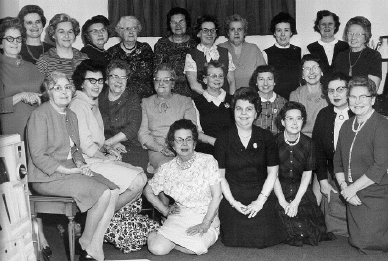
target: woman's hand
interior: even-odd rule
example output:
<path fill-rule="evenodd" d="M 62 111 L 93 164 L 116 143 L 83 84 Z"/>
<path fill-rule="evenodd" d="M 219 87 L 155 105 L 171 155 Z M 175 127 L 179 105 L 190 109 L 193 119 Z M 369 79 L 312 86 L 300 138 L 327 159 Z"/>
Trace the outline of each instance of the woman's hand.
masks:
<path fill-rule="evenodd" d="M 349 200 L 355 196 L 356 196 L 357 190 L 353 184 L 349 185 L 342 189 L 341 194 L 345 199 L 345 200 L 349 202 Z"/>
<path fill-rule="evenodd" d="M 362 204 L 362 203 L 358 196 L 357 195 L 351 198 L 352 199 L 347 200 L 348 203 L 354 205 L 354 206 L 358 206 Z"/>
<path fill-rule="evenodd" d="M 285 211 L 288 206 L 290 204 L 285 200 L 279 200 L 279 204 Z"/>
<path fill-rule="evenodd" d="M 115 161 L 121 161 L 122 159 L 122 157 L 120 153 L 116 150 L 112 148 L 108 148 L 107 150 L 109 155 L 108 156 L 107 155 L 108 159 Z"/>
<path fill-rule="evenodd" d="M 247 210 L 246 213 L 249 214 L 248 218 L 252 218 L 256 216 L 258 212 L 262 209 L 265 203 L 265 200 L 261 199 L 256 199 L 258 200 L 253 201 L 247 206 Z"/>
<path fill-rule="evenodd" d="M 319 181 L 320 185 L 320 189 L 321 193 L 327 197 L 329 204 L 330 202 L 330 197 L 331 191 L 332 191 L 337 194 L 339 192 L 333 188 L 329 183 L 327 179 L 326 179 Z"/>
<path fill-rule="evenodd" d="M 74 162 L 79 170 L 78 174 L 79 173 L 83 175 L 91 177 L 93 176 L 93 172 L 90 170 L 89 166 L 84 163 L 85 162 L 79 161 Z"/>
<path fill-rule="evenodd" d="M 247 209 L 248 210 L 247 206 L 243 205 L 242 203 L 238 201 L 234 201 L 232 205 L 232 207 L 236 209 L 236 210 L 244 215 L 248 214 L 247 213 Z"/>
<path fill-rule="evenodd" d="M 187 235 L 192 236 L 193 236 L 199 233 L 200 236 L 207 232 L 210 227 L 211 223 L 207 222 L 202 222 L 202 223 L 191 227 L 186 230 Z"/>
<path fill-rule="evenodd" d="M 298 211 L 298 207 L 300 202 L 295 200 L 295 199 L 290 203 L 289 203 L 287 207 L 285 209 L 285 214 L 289 216 L 290 217 L 295 217 L 297 215 Z"/>
<path fill-rule="evenodd" d="M 126 147 L 122 144 L 119 142 L 117 143 L 113 145 L 112 144 L 112 148 L 119 152 L 120 153 L 127 153 Z"/>
<path fill-rule="evenodd" d="M 164 148 L 160 151 L 164 156 L 169 157 L 174 157 L 175 155 L 171 150 L 166 147 L 162 147 Z"/>
<path fill-rule="evenodd" d="M 14 105 L 21 101 L 27 104 L 32 105 L 36 104 L 40 105 L 41 103 L 41 98 L 42 94 L 31 92 L 22 92 L 13 96 L 13 103 Z"/>
<path fill-rule="evenodd" d="M 176 204 L 174 204 L 168 207 L 168 212 L 166 216 L 175 214 L 179 214 L 181 210 L 179 206 Z"/>

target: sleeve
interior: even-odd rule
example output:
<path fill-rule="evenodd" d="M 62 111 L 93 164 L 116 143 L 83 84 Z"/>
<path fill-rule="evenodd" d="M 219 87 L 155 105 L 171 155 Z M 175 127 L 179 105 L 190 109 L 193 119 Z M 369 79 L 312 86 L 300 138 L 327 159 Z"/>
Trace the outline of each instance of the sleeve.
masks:
<path fill-rule="evenodd" d="M 388 120 L 382 119 L 374 130 L 373 147 L 373 165 L 369 167 L 365 174 L 367 177 L 376 183 L 379 184 L 385 175 L 387 175 L 388 163 Z"/>
<path fill-rule="evenodd" d="M 220 176 L 217 160 L 212 156 L 210 154 L 204 165 L 205 165 L 207 169 L 204 174 L 205 181 L 206 179 L 211 187 L 212 186 L 220 182 L 221 181 Z"/>
<path fill-rule="evenodd" d="M 268 64 L 268 56 L 266 52 L 264 51 L 263 50 L 262 54 L 266 64 Z"/>
<path fill-rule="evenodd" d="M 142 119 L 140 127 L 138 134 L 138 139 L 141 144 L 142 145 L 143 145 L 149 141 L 154 141 L 154 137 L 151 135 L 151 131 L 149 129 L 149 122 L 147 110 L 147 101 L 144 99 L 143 99 L 141 104 L 142 112 Z"/>
<path fill-rule="evenodd" d="M 226 164 L 227 154 L 228 148 L 225 135 L 220 135 L 216 140 L 214 147 L 214 157 L 218 163 L 219 170 L 220 169 L 224 169 L 226 168 Z"/>
<path fill-rule="evenodd" d="M 307 160 L 305 169 L 303 170 L 306 171 L 311 171 L 316 169 L 316 161 L 315 150 L 315 146 L 314 141 L 310 139 L 308 158 L 305 160 Z"/>
<path fill-rule="evenodd" d="M 79 134 L 80 142 L 80 146 L 84 154 L 85 153 L 88 157 L 93 157 L 99 148 L 99 146 L 93 141 L 93 137 L 89 127 L 88 120 L 89 118 L 94 117 L 91 112 L 90 108 L 87 107 L 80 103 L 75 101 L 71 103 L 70 108 L 76 115 L 78 119 Z M 89 111 L 90 113 L 87 112 Z"/>
<path fill-rule="evenodd" d="M 235 71 L 236 69 L 236 68 L 233 62 L 232 56 L 228 50 L 228 62 L 229 60 L 228 67 L 228 71 Z"/>
<path fill-rule="evenodd" d="M 129 99 L 128 103 L 130 104 L 129 108 L 126 108 L 126 110 L 125 114 L 128 118 L 127 123 L 126 125 L 122 127 L 121 132 L 123 132 L 129 141 L 133 140 L 133 139 L 137 138 L 137 134 L 139 130 L 141 123 L 142 116 L 142 112 L 140 104 L 140 99 L 139 97 L 135 92 Z"/>
<path fill-rule="evenodd" d="M 164 191 L 164 183 L 165 185 L 164 178 L 165 174 L 167 170 L 167 165 L 169 166 L 169 164 L 163 164 L 158 168 L 158 171 L 154 174 L 153 178 L 148 181 L 148 183 L 152 189 L 154 194 L 157 195 L 161 192 Z"/>
<path fill-rule="evenodd" d="M 4 83 L 3 83 L 0 78 L 0 114 L 7 113 L 12 113 L 13 111 L 13 96 L 7 97 L 5 97 Z"/>
<path fill-rule="evenodd" d="M 297 91 L 298 93 L 298 89 L 295 90 L 290 93 L 289 101 L 294 101 L 299 102 L 299 97 Z"/>
<path fill-rule="evenodd" d="M 49 129 L 52 129 L 52 126 L 49 126 L 47 119 L 45 115 L 35 110 L 32 114 L 28 122 L 27 129 L 27 133 L 29 152 L 31 156 L 32 161 L 35 166 L 43 172 L 50 176 L 55 173 L 57 168 L 60 166 L 60 162 L 50 156 L 47 152 L 48 147 L 47 142 Z"/>
<path fill-rule="evenodd" d="M 317 177 L 318 181 L 320 181 L 328 178 L 328 174 L 327 161 L 324 150 L 324 135 L 323 133 L 324 129 L 323 124 L 325 120 L 322 111 L 322 109 L 318 114 L 317 118 L 315 122 L 312 134 L 312 138 L 315 143 L 316 163 L 316 169 Z"/>
<path fill-rule="evenodd" d="M 255 69 L 258 66 L 262 65 L 266 65 L 266 60 L 265 60 L 263 55 L 261 51 L 257 46 L 258 45 L 254 45 L 256 54 L 256 62 Z"/>
<path fill-rule="evenodd" d="M 267 166 L 275 166 L 279 165 L 280 159 L 279 161 L 279 156 L 278 147 L 276 143 L 275 138 L 269 131 L 267 132 L 266 130 L 265 144 L 266 142 L 266 152 Z"/>
<path fill-rule="evenodd" d="M 342 156 L 342 152 L 343 146 L 341 141 L 344 134 L 343 135 L 344 125 L 340 130 L 340 131 L 334 156 L 333 161 L 334 170 L 334 174 L 342 172 L 345 172 L 344 169 L 343 161 Z"/>
<path fill-rule="evenodd" d="M 50 73 L 48 71 L 48 64 L 46 60 L 42 57 L 42 54 L 38 60 L 37 59 L 36 66 L 41 73 L 46 77 L 48 77 Z"/>
<path fill-rule="evenodd" d="M 197 67 L 196 62 L 195 62 L 190 54 L 186 54 L 185 64 L 184 68 L 184 72 L 190 71 L 193 72 L 197 72 Z"/>
<path fill-rule="evenodd" d="M 190 120 L 196 125 L 197 125 L 197 116 L 196 111 L 194 107 L 192 99 L 187 97 L 181 96 L 185 98 L 185 108 L 184 117 L 182 118 Z"/>
<path fill-rule="evenodd" d="M 73 119 L 71 119 L 75 126 L 74 127 L 72 130 L 72 133 L 73 131 L 75 137 L 75 141 L 72 141 L 76 144 L 71 148 L 72 157 L 74 161 L 74 162 L 79 161 L 84 162 L 85 164 L 85 160 L 82 155 L 82 150 L 80 147 L 80 141 L 79 132 L 78 121 L 76 115 L 72 112 L 74 116 Z"/>
<path fill-rule="evenodd" d="M 151 79 L 152 78 L 153 72 L 153 62 L 154 54 L 152 50 L 152 49 L 148 43 L 145 43 L 145 46 L 143 50 L 142 51 L 142 60 L 141 58 L 142 65 L 138 67 L 141 68 L 142 68 L 143 74 L 144 75 L 149 75 Z"/>
<path fill-rule="evenodd" d="M 380 53 L 376 51 L 372 50 L 368 64 L 369 67 L 368 74 L 378 77 L 381 79 L 382 77 L 382 64 L 381 60 L 382 58 Z"/>

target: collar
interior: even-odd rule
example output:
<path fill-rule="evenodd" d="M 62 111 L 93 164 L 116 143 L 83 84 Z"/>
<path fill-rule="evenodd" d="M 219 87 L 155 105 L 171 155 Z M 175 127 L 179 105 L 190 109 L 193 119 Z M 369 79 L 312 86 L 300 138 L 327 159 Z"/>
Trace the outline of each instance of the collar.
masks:
<path fill-rule="evenodd" d="M 67 58 L 63 58 L 59 57 L 59 55 L 57 53 L 57 49 L 56 47 L 52 47 L 54 48 L 50 48 L 46 53 L 50 56 L 48 57 L 52 57 L 58 59 L 69 59 Z M 73 58 L 72 58 L 73 60 L 76 59 L 82 58 L 82 54 L 78 49 L 74 48 L 72 48 L 73 54 Z"/>
<path fill-rule="evenodd" d="M 218 106 L 223 102 L 225 101 L 226 93 L 222 88 L 221 90 L 221 94 L 216 97 L 209 94 L 207 90 L 206 89 L 203 93 L 203 95 L 208 102 L 212 102 L 217 106 Z"/>
<path fill-rule="evenodd" d="M 335 39 L 331 42 L 327 43 L 323 42 L 320 38 L 318 41 L 318 43 L 322 46 L 333 46 L 338 43 L 338 39 Z"/>
<path fill-rule="evenodd" d="M 290 44 L 289 44 L 286 46 L 285 47 L 280 45 L 279 45 L 276 41 L 275 46 L 281 49 L 286 49 L 290 48 Z"/>
<path fill-rule="evenodd" d="M 277 95 L 274 91 L 273 94 L 271 98 L 270 99 L 266 99 L 262 97 L 261 98 L 261 102 L 269 102 L 273 103 L 277 97 Z"/>
<path fill-rule="evenodd" d="M 349 107 L 344 108 L 346 109 L 341 110 L 334 106 L 334 112 L 337 114 L 345 114 L 345 112 L 347 116 L 349 109 Z"/>
<path fill-rule="evenodd" d="M 17 58 L 10 57 L 3 54 L 0 54 L 0 63 L 6 64 L 11 66 L 14 67 L 19 67 L 23 66 L 25 62 L 19 54 L 17 57 Z"/>
<path fill-rule="evenodd" d="M 79 99 L 87 103 L 92 107 L 94 106 L 98 106 L 98 99 L 94 100 L 87 96 L 84 92 L 77 90 L 75 94 L 73 99 Z"/>
<path fill-rule="evenodd" d="M 163 100 L 158 98 L 156 94 L 155 96 L 154 103 L 158 108 L 159 113 L 163 113 L 162 112 L 166 113 L 167 109 L 171 107 L 170 101 L 171 99 L 174 95 L 174 93 L 169 99 L 165 99 Z"/>
<path fill-rule="evenodd" d="M 210 62 L 212 60 L 218 60 L 220 56 L 218 50 L 217 51 L 217 47 L 214 43 L 212 47 L 208 48 L 200 43 L 200 44 L 197 45 L 197 49 L 202 52 L 203 52 L 206 58 L 207 62 Z"/>

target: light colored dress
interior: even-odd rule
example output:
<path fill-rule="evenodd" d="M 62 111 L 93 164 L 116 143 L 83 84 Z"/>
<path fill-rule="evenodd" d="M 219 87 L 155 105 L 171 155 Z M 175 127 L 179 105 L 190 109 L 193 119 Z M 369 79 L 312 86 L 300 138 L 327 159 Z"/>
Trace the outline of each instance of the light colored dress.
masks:
<path fill-rule="evenodd" d="M 111 181 L 119 187 L 121 193 L 127 189 L 139 173 L 143 172 L 142 168 L 133 166 L 130 164 L 118 161 L 108 160 L 104 160 L 94 157 L 94 155 L 103 145 L 105 140 L 104 133 L 104 129 L 102 117 L 98 107 L 97 100 L 93 100 L 81 91 L 77 91 L 69 107 L 77 116 L 79 129 L 80 142 L 80 146 L 83 152 L 83 156 L 86 162 L 89 166 L 91 170 L 102 175 Z"/>
<path fill-rule="evenodd" d="M 209 247 L 215 243 L 218 238 L 219 232 L 219 220 L 217 214 L 208 231 L 201 236 L 198 234 L 191 236 L 187 235 L 186 230 L 190 227 L 200 224 L 205 216 L 212 198 L 210 187 L 220 182 L 220 177 L 217 162 L 212 155 L 195 152 L 195 162 L 187 169 L 183 170 L 178 166 L 176 158 L 162 165 L 154 176 L 148 183 L 152 189 L 154 194 L 157 195 L 162 191 L 173 198 L 181 210 L 179 214 L 175 214 L 169 215 L 163 225 L 157 232 L 174 243 L 190 250 L 199 255 L 206 253 Z"/>

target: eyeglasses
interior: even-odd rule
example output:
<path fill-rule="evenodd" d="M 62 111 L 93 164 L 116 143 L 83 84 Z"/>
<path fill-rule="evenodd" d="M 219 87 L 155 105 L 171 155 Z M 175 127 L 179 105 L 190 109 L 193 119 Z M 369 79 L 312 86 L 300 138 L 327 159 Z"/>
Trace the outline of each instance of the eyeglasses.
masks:
<path fill-rule="evenodd" d="M 365 35 L 365 33 L 361 33 L 357 32 L 358 33 L 351 32 L 347 32 L 347 36 L 349 37 L 353 37 L 353 36 L 357 38 L 359 38 L 363 35 Z"/>
<path fill-rule="evenodd" d="M 210 34 L 208 33 L 212 34 L 215 34 L 217 31 L 218 30 L 214 28 L 210 29 L 206 28 L 203 28 L 201 29 L 204 34 Z"/>
<path fill-rule="evenodd" d="M 328 94 L 334 94 L 334 92 L 336 92 L 340 94 L 344 93 L 345 91 L 346 93 L 347 87 L 345 86 L 340 86 L 334 89 L 330 89 L 329 87 L 328 92 Z"/>
<path fill-rule="evenodd" d="M 179 137 L 180 138 L 174 138 L 174 141 L 178 144 L 183 144 L 184 142 L 189 143 L 193 142 L 193 138 L 190 136 L 184 139 Z"/>
<path fill-rule="evenodd" d="M 97 79 L 93 78 L 85 78 L 85 80 L 87 80 L 92 84 L 96 84 L 98 81 L 98 84 L 102 84 L 104 83 L 104 79 L 102 78 Z"/>
<path fill-rule="evenodd" d="M 241 32 L 245 29 L 241 28 L 229 28 L 229 32 L 233 33 L 237 32 Z"/>
<path fill-rule="evenodd" d="M 220 74 L 218 75 L 215 73 L 214 73 L 207 75 L 207 76 L 213 79 L 218 79 L 216 78 L 220 79 L 224 79 L 225 75 L 224 77 L 224 74 Z"/>
<path fill-rule="evenodd" d="M 64 86 L 56 85 L 50 88 L 49 87 L 49 91 L 54 90 L 56 92 L 65 92 L 72 91 L 74 90 L 74 86 L 70 84 L 68 84 Z"/>
<path fill-rule="evenodd" d="M 296 117 L 296 118 L 288 116 L 289 117 L 285 117 L 286 121 L 290 123 L 298 122 L 297 123 L 303 122 L 304 118 L 302 117 Z"/>
<path fill-rule="evenodd" d="M 356 96 L 350 95 L 352 96 L 348 96 L 349 100 L 349 101 L 354 102 L 358 99 L 359 101 L 363 102 L 367 100 L 367 98 L 372 97 L 372 95 L 361 95 L 357 97 L 358 96 Z"/>
<path fill-rule="evenodd" d="M 153 78 L 154 83 L 158 83 L 163 82 L 164 84 L 168 84 L 170 82 L 174 81 L 174 78 L 170 77 L 166 77 L 162 79 L 163 78 L 155 78 L 157 77 Z"/>
<path fill-rule="evenodd" d="M 136 26 L 132 27 L 125 27 L 127 28 L 122 27 L 118 27 L 118 30 L 123 31 L 133 32 L 137 32 L 138 31 L 138 27 Z"/>
<path fill-rule="evenodd" d="M 307 73 L 316 72 L 321 68 L 318 66 L 314 66 L 310 68 L 308 67 L 304 67 L 303 70 Z"/>
<path fill-rule="evenodd" d="M 178 22 L 174 21 L 170 22 L 170 25 L 174 27 L 178 25 L 178 23 L 181 27 L 182 26 L 186 25 L 186 21 L 185 20 L 181 20 Z"/>
<path fill-rule="evenodd" d="M 16 38 L 11 36 L 7 36 L 3 38 L 0 39 L 4 39 L 11 43 L 15 41 L 15 39 L 17 43 L 21 43 L 23 39 L 21 36 L 16 37 Z"/>
<path fill-rule="evenodd" d="M 121 76 L 112 74 L 108 76 L 112 77 L 114 80 L 119 81 L 117 80 L 125 81 L 123 80 L 128 80 L 128 77 L 126 76 Z"/>
<path fill-rule="evenodd" d="M 107 33 L 107 28 L 100 28 L 102 29 L 97 30 L 99 29 L 95 29 L 88 31 L 88 33 L 92 33 L 90 34 L 95 35 L 103 34 Z"/>

